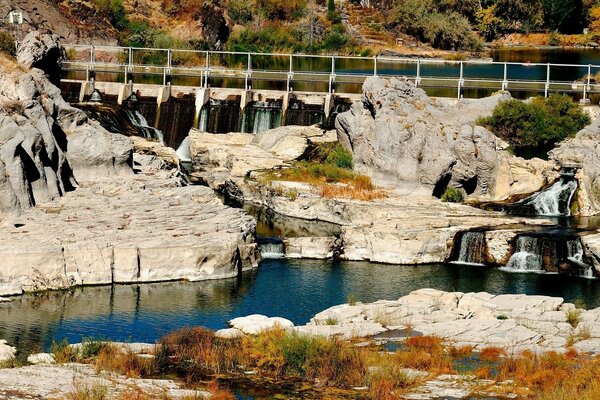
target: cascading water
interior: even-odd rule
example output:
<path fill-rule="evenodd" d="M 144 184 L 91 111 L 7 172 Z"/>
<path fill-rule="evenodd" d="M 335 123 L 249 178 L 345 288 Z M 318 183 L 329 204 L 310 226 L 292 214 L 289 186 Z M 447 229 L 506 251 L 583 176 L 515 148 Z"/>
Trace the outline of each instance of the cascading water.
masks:
<path fill-rule="evenodd" d="M 142 136 L 148 139 L 156 140 L 162 144 L 164 144 L 164 139 L 163 134 L 160 130 L 149 125 L 146 119 L 138 110 L 134 109 L 130 109 L 126 108 L 124 111 L 134 126 L 136 126 Z"/>
<path fill-rule="evenodd" d="M 284 258 L 285 254 L 284 245 L 282 240 L 278 238 L 259 238 L 258 242 L 262 258 L 273 259 Z"/>
<path fill-rule="evenodd" d="M 585 263 L 584 258 L 584 253 L 583 246 L 580 240 L 572 240 L 567 243 L 567 251 L 568 249 L 567 259 L 571 264 L 579 268 L 579 276 L 584 278 L 593 279 L 595 278 L 594 269 L 592 265 Z"/>
<path fill-rule="evenodd" d="M 240 115 L 241 111 L 239 102 L 226 100 L 217 100 L 211 99 L 209 103 L 202 108 L 199 122 L 198 129 L 205 132 L 216 133 L 240 132 Z"/>
<path fill-rule="evenodd" d="M 516 244 L 516 251 L 511 257 L 505 268 L 506 270 L 514 272 L 544 272 L 540 238 L 529 236 L 518 236 Z"/>
<path fill-rule="evenodd" d="M 484 265 L 486 249 L 487 245 L 485 239 L 485 232 L 479 232 L 471 231 L 469 232 L 463 232 L 460 236 L 460 248 L 457 256 L 457 260 L 452 261 L 451 263 L 473 265 Z"/>
<path fill-rule="evenodd" d="M 539 273 L 552 272 L 559 272 L 565 274 L 590 278 L 595 278 L 593 267 L 585 262 L 583 246 L 579 237 L 570 235 L 565 236 L 561 235 L 556 232 L 551 231 L 540 234 L 526 234 L 517 237 L 516 244 L 516 251 L 511 257 L 504 270 L 512 272 L 535 272 Z"/>
<path fill-rule="evenodd" d="M 245 108 L 242 125 L 243 132 L 256 134 L 266 130 L 276 128 L 282 126 L 282 106 L 280 102 L 254 102 Z"/>
<path fill-rule="evenodd" d="M 285 119 L 285 125 L 291 125 L 308 126 L 318 124 L 322 124 L 324 121 L 324 116 L 323 105 L 305 104 L 304 102 L 295 100 L 296 101 L 290 101 L 290 104 L 286 112 Z"/>
<path fill-rule="evenodd" d="M 178 148 L 177 147 L 176 153 L 180 160 L 184 162 L 190 162 L 191 160 L 190 145 L 190 139 L 188 135 L 181 143 Z"/>
<path fill-rule="evenodd" d="M 534 194 L 514 204 L 504 207 L 505 211 L 512 214 L 548 216 L 570 216 L 571 212 L 570 208 L 572 200 L 578 186 L 577 182 L 572 171 L 564 169 L 561 173 L 561 178 L 551 186 L 544 190 Z"/>

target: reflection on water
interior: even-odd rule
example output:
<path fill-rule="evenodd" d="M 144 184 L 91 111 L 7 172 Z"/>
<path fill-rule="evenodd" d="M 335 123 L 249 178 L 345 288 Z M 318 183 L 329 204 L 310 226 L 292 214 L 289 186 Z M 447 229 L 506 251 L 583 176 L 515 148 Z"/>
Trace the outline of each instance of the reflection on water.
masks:
<path fill-rule="evenodd" d="M 12 302 L 0 304 L 0 337 L 23 350 L 35 350 L 48 347 L 53 340 L 67 338 L 71 342 L 76 342 L 87 336 L 100 337 L 117 340 L 154 341 L 168 331 L 186 326 L 202 325 L 212 328 L 223 328 L 229 319 L 254 313 L 286 317 L 298 324 L 306 323 L 316 313 L 333 305 L 345 302 L 350 293 L 361 301 L 369 302 L 381 299 L 396 299 L 416 289 L 428 287 L 451 291 L 485 291 L 493 293 L 520 293 L 562 296 L 570 302 L 580 298 L 590 307 L 600 306 L 600 285 L 595 281 L 551 275 L 512 274 L 489 268 L 447 265 L 406 266 L 303 260 L 265 260 L 258 270 L 245 273 L 240 279 L 198 282 L 183 282 L 79 288 L 63 292 L 53 292 L 17 297 Z"/>

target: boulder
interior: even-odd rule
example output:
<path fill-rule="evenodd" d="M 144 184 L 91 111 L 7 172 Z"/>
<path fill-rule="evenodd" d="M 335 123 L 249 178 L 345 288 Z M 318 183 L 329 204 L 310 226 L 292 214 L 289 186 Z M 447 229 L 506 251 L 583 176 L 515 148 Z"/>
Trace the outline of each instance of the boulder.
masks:
<path fill-rule="evenodd" d="M 16 55 L 17 60 L 22 67 L 26 69 L 37 68 L 42 70 L 47 73 L 51 81 L 56 84 L 60 81 L 60 76 L 61 70 L 60 63 L 66 59 L 66 53 L 64 49 L 60 44 L 60 40 L 58 35 L 43 33 L 35 30 L 28 33 L 21 42 Z"/>
<path fill-rule="evenodd" d="M 32 354 L 27 357 L 27 362 L 34 365 L 41 364 L 55 364 L 55 359 L 53 355 L 48 353 L 35 353 L 37 354 Z"/>
<path fill-rule="evenodd" d="M 383 79 L 372 76 L 363 83 L 363 101 L 354 103 L 350 110 L 337 116 L 336 125 L 339 141 L 352 153 L 356 171 L 369 175 L 378 184 L 393 187 L 423 188 L 439 197 L 447 187 L 462 188 L 467 195 L 507 198 L 517 192 L 533 193 L 543 187 L 548 181 L 540 172 L 539 161 L 531 168 L 533 177 L 519 181 L 520 186 L 514 190 L 510 188 L 514 178 L 500 176 L 508 171 L 500 169 L 502 157 L 509 157 L 504 149 L 507 145 L 486 129 L 474 123 L 478 118 L 490 114 L 497 103 L 509 97 L 504 92 L 481 100 L 460 99 L 455 105 L 429 98 L 424 91 L 407 79 Z M 526 160 L 520 160 L 520 164 L 527 164 Z M 503 178 L 508 183 L 500 183 Z"/>
<path fill-rule="evenodd" d="M 562 142 L 554 149 L 549 154 L 550 158 L 564 167 L 573 167 L 577 168 L 576 178 L 579 184 L 579 189 L 577 195 L 578 214 L 582 216 L 590 216 L 600 214 L 600 119 L 596 119 L 591 125 L 578 132 L 576 136 Z"/>
<path fill-rule="evenodd" d="M 229 321 L 230 326 L 241 331 L 246 334 L 256 335 L 263 331 L 275 328 L 279 328 L 288 329 L 294 326 L 292 322 L 286 319 L 278 317 L 269 317 L 258 314 L 254 314 L 248 316 L 235 318 Z"/>
<path fill-rule="evenodd" d="M 0 340 L 0 363 L 4 362 L 9 361 L 15 358 L 16 352 L 16 348 L 13 347 L 8 345 L 6 340 Z"/>

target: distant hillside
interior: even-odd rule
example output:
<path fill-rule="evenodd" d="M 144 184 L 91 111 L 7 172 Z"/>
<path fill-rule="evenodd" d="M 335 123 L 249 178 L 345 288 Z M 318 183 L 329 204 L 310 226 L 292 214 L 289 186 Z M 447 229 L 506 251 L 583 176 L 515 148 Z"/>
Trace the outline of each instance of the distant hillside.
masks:
<path fill-rule="evenodd" d="M 221 49 L 241 51 L 289 51 L 311 53 L 369 54 L 389 53 L 440 55 L 440 50 L 476 53 L 485 49 L 487 43 L 500 44 L 565 45 L 594 45 L 600 37 L 600 0 L 274 0 L 5 0 L 0 3 L 0 13 L 7 15 L 12 8 L 24 11 L 26 22 L 23 31 L 33 27 L 49 29 L 63 37 L 66 42 L 105 43 L 154 47 L 175 47 L 195 49 Z M 4 23 L 4 29 L 13 29 Z"/>

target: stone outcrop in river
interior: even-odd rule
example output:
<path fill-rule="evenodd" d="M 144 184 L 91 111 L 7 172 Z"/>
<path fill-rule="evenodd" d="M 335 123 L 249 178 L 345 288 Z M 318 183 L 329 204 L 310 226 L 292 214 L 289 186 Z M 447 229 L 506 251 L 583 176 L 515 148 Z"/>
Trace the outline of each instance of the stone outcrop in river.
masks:
<path fill-rule="evenodd" d="M 503 150 L 508 146 L 484 127 L 474 125 L 477 118 L 490 114 L 494 106 L 500 101 L 507 98 L 508 94 L 499 94 L 480 100 L 461 100 L 453 106 L 448 101 L 432 99 L 422 90 L 406 79 L 384 79 L 373 77 L 364 82 L 362 102 L 356 102 L 349 111 L 337 116 L 336 125 L 340 142 L 353 153 L 355 169 L 372 177 L 375 182 L 387 186 L 426 191 L 439 197 L 448 186 L 463 188 L 467 195 L 484 196 L 490 199 L 506 199 L 536 192 L 558 178 L 558 174 L 552 174 L 553 164 L 541 160 L 527 161 L 510 155 Z"/>
<path fill-rule="evenodd" d="M 600 119 L 596 119 L 591 125 L 578 132 L 574 138 L 568 139 L 561 143 L 555 149 L 550 152 L 550 158 L 554 160 L 558 163 L 566 167 L 572 166 L 577 168 L 576 177 L 579 183 L 579 187 L 577 193 L 577 202 L 578 214 L 584 216 L 588 216 L 600 214 Z"/>
<path fill-rule="evenodd" d="M 257 266 L 259 257 L 254 239 L 256 221 L 242 211 L 224 206 L 211 189 L 197 186 L 184 187 L 179 176 L 179 162 L 174 152 L 141 140 L 135 144 L 125 136 L 108 132 L 79 109 L 70 106 L 42 70 L 17 64 L 9 59 L 2 59 L 0 65 L 0 222 L 0 295 L 19 294 L 26 291 L 67 288 L 76 285 L 213 279 L 237 276 L 244 270 Z M 56 38 L 50 36 L 36 36 L 28 42 L 31 65 L 54 58 Z M 138 151 L 136 167 L 143 174 L 135 175 L 132 166 L 134 148 Z"/>

